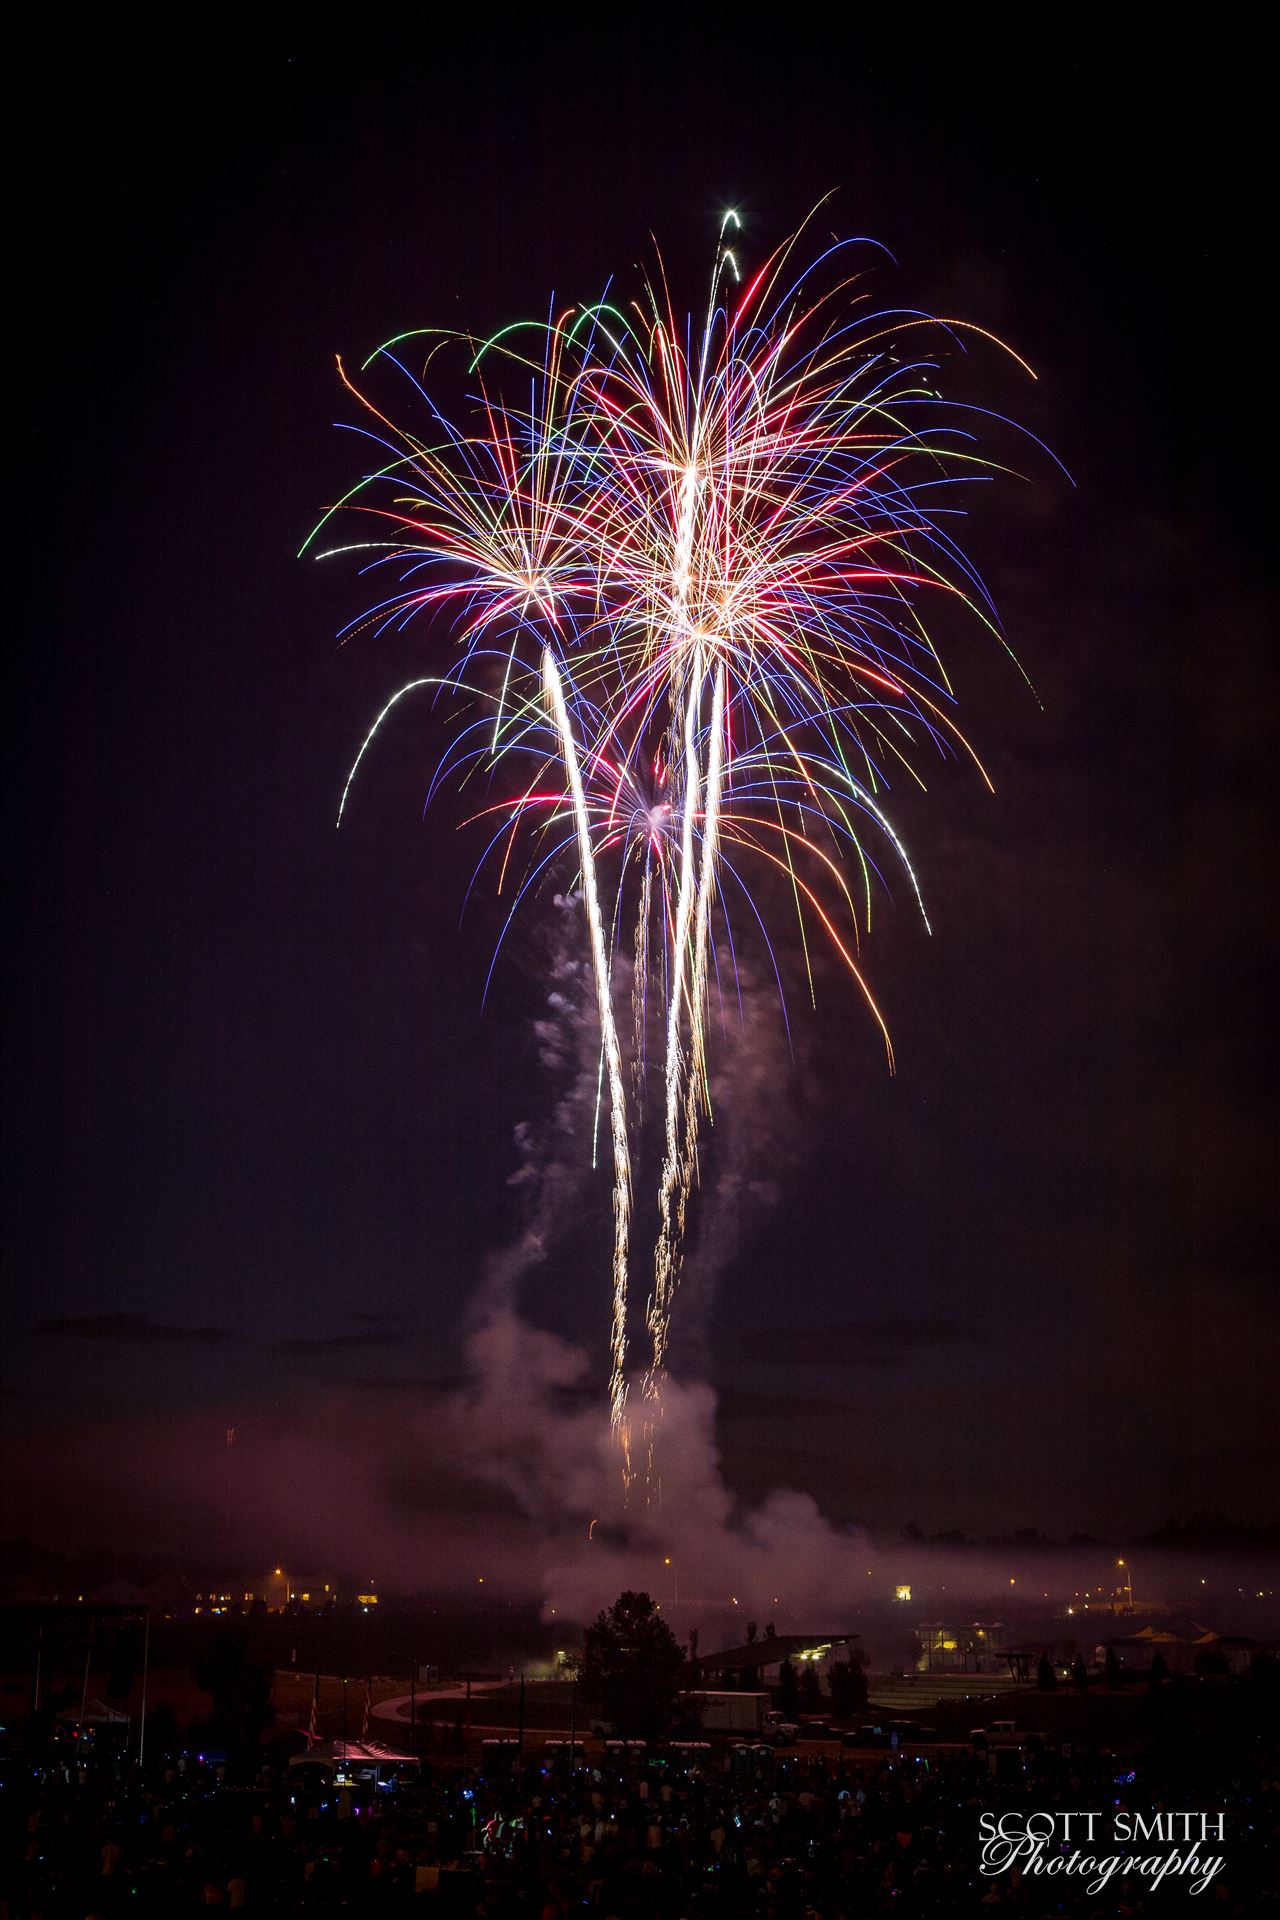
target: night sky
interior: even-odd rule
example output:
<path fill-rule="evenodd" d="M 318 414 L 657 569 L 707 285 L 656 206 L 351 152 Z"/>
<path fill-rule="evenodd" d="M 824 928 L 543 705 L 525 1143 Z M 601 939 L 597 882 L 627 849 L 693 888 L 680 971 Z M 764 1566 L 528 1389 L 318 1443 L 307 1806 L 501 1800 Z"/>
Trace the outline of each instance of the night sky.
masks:
<path fill-rule="evenodd" d="M 538 1057 L 555 926 L 524 925 L 480 998 L 504 909 L 483 893 L 458 923 L 476 846 L 449 798 L 421 818 L 435 737 L 426 718 L 399 728 L 372 765 L 341 835 L 332 824 L 347 767 L 374 712 L 444 636 L 334 643 L 364 601 L 352 569 L 294 558 L 317 516 L 360 471 L 335 364 L 412 325 L 487 329 L 616 284 L 634 292 L 657 237 L 680 300 L 698 305 L 723 207 L 741 212 L 744 259 L 758 259 L 834 188 L 823 226 L 889 246 L 876 297 L 968 318 L 1007 337 L 1041 375 L 1034 387 L 994 352 L 948 366 L 946 390 L 1010 413 L 1053 445 L 1076 485 L 1031 447 L 1017 479 L 985 489 L 966 534 L 1042 704 L 981 628 L 943 622 L 939 638 L 997 795 L 959 764 L 929 768 L 930 793 L 891 796 L 936 929 L 930 941 L 898 889 L 865 954 L 899 1057 L 893 1080 L 864 1005 L 826 964 L 789 999 L 795 1055 L 761 999 L 759 1073 L 708 1149 L 705 1222 L 733 1172 L 733 1239 L 695 1246 L 686 1366 L 715 1384 L 726 1480 L 748 1497 L 788 1484 L 873 1527 L 1134 1531 L 1209 1506 L 1254 1523 L 1274 1519 L 1274 905 L 1268 798 L 1276 678 L 1263 549 L 1269 338 L 1257 101 L 1227 52 L 1077 34 L 1032 45 L 919 24 L 850 27 L 844 42 L 685 26 L 444 28 L 413 8 L 345 45 L 264 33 L 187 52 L 116 35 L 45 53 L 29 83 L 47 96 L 43 158 L 19 185 L 19 341 L 10 372 L 25 435 L 18 569 L 27 620 L 9 655 L 4 1418 L 19 1462 L 15 1525 L 60 1541 L 83 1533 L 77 1462 L 126 1460 L 139 1541 L 160 1545 L 134 1440 L 213 1460 L 223 1432 L 339 1404 L 393 1430 L 407 1402 L 428 1410 L 460 1375 L 469 1301 L 522 1222 L 521 1153 L 542 1150 L 559 1085 Z M 604 1391 L 610 1193 L 602 1173 L 520 1295 L 528 1319 L 587 1344 Z"/>

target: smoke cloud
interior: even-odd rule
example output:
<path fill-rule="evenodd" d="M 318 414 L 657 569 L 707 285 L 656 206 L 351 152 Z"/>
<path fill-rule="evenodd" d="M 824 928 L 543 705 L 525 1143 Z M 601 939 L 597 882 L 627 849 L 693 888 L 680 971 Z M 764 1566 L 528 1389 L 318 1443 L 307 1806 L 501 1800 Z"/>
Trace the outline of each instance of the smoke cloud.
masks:
<path fill-rule="evenodd" d="M 751 1617 L 785 1630 L 845 1629 L 902 1583 L 947 1605 L 984 1605 L 1021 1577 L 1056 1591 L 1080 1576 L 1081 1554 L 1035 1555 L 1011 1575 L 1011 1555 L 909 1540 L 880 1545 L 861 1527 L 832 1524 L 810 1492 L 788 1488 L 745 1499 L 726 1484 L 716 1437 L 717 1397 L 699 1367 L 716 1286 L 799 1154 L 796 1120 L 782 1092 L 797 1078 L 782 1014 L 746 968 L 716 1016 L 711 1126 L 704 1133 L 695 1224 L 677 1304 L 677 1363 L 664 1388 L 658 1447 L 661 1498 L 626 1497 L 603 1389 L 603 1346 L 537 1322 L 564 1269 L 564 1249 L 609 1171 L 591 1166 L 590 1140 L 601 1123 L 598 1037 L 589 972 L 580 960 L 580 902 L 557 899 L 546 998 L 531 1033 L 551 1099 L 542 1115 L 517 1125 L 511 1185 L 522 1215 L 513 1243 L 491 1256 L 469 1307 L 464 1369 L 449 1378 L 392 1377 L 306 1384 L 280 1400 L 35 1434 L 10 1476 L 10 1529 L 50 1540 L 50 1484 L 58 1489 L 55 1545 L 105 1539 L 173 1553 L 197 1565 L 249 1572 L 288 1559 L 296 1570 L 425 1592 L 536 1597 L 550 1616 L 583 1622 L 630 1586 L 654 1593 L 682 1635 L 695 1623 L 732 1639 Z M 837 1331 L 861 1356 L 922 1342 L 945 1345 L 983 1335 L 947 1323 L 849 1322 Z M 285 1343 L 296 1355 L 393 1345 L 397 1335 L 356 1312 L 351 1334 Z M 634 1324 L 643 1327 L 645 1233 L 636 1232 Z M 608 1272 L 604 1240 L 595 1256 L 603 1292 Z M 792 1362 L 808 1354 L 797 1332 Z M 619 998 L 631 990 L 620 962 Z"/>

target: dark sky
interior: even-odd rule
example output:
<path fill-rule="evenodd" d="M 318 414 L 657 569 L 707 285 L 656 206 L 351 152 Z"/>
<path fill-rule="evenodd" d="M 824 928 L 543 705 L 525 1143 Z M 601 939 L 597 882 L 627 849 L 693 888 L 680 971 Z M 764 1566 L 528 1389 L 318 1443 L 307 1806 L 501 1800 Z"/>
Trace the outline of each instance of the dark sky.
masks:
<path fill-rule="evenodd" d="M 534 1036 L 551 934 L 522 931 L 480 1005 L 500 914 L 483 897 L 458 928 L 470 858 L 448 801 L 422 823 L 430 728 L 389 741 L 340 836 L 333 812 L 353 750 L 385 695 L 432 656 L 430 635 L 335 648 L 364 591 L 349 571 L 294 559 L 304 534 L 359 469 L 333 364 L 411 325 L 493 326 L 638 277 L 656 235 L 682 298 L 698 303 L 722 207 L 740 209 L 745 257 L 758 258 L 834 187 L 828 224 L 892 248 L 882 299 L 965 316 L 1008 337 L 1042 376 L 1033 389 L 985 354 L 955 372 L 969 399 L 1007 409 L 1054 445 L 1076 488 L 1043 459 L 983 497 L 968 536 L 1044 707 L 977 628 L 944 633 L 966 726 L 995 775 L 994 800 L 963 769 L 939 766 L 928 797 L 893 796 L 936 927 L 930 942 L 903 901 L 881 917 L 866 958 L 899 1052 L 892 1081 L 861 1003 L 823 972 L 816 1014 L 795 1000 L 796 1054 L 718 1133 L 706 1181 L 767 1161 L 696 1301 L 686 1358 L 719 1387 L 726 1477 L 747 1495 L 789 1483 L 878 1526 L 1137 1529 L 1207 1505 L 1273 1519 L 1274 915 L 1268 803 L 1275 687 L 1263 534 L 1268 347 L 1258 101 L 1228 48 L 1155 49 L 1149 37 L 1012 40 L 907 22 L 755 41 L 737 25 L 464 27 L 412 10 L 346 44 L 268 34 L 171 52 L 122 32 L 46 54 L 29 75 L 45 143 L 19 194 L 20 330 L 10 377 L 23 425 L 25 633 L 9 654 L 4 1420 L 30 1454 L 20 1521 L 64 1533 L 76 1447 L 110 1459 L 114 1422 L 159 1419 L 192 1443 L 351 1386 L 450 1381 L 484 1264 L 520 1230 L 517 1129 L 555 1104 Z M 609 1196 L 602 1177 L 522 1299 L 529 1317 L 605 1350 Z"/>

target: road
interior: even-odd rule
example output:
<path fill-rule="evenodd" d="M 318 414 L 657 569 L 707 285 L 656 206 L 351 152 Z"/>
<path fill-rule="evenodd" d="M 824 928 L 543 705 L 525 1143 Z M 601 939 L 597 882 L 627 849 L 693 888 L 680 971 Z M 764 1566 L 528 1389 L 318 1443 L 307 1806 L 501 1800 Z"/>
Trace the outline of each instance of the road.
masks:
<path fill-rule="evenodd" d="M 427 1716 L 431 1703 L 443 1700 L 466 1699 L 468 1691 L 467 1682 L 461 1681 L 420 1688 L 413 1695 L 407 1693 L 386 1699 L 372 1706 L 371 1713 L 373 1717 L 402 1722 L 408 1722 L 412 1702 L 417 1714 Z M 485 1695 L 510 1685 L 509 1679 L 470 1682 L 470 1697 L 474 1703 Z"/>

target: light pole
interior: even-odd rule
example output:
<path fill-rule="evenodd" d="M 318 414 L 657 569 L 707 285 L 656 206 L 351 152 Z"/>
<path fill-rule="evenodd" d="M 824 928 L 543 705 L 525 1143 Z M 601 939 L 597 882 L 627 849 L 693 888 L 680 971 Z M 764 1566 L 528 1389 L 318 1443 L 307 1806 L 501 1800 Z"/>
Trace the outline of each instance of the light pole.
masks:
<path fill-rule="evenodd" d="M 145 1612 L 144 1631 L 144 1648 L 139 1730 L 138 1765 L 140 1773 L 143 1765 L 145 1746 L 145 1734 L 147 1703 L 147 1692 L 149 1661 L 149 1643 L 150 1607 Z"/>
<path fill-rule="evenodd" d="M 678 1606 L 679 1602 L 678 1591 L 678 1568 L 670 1556 L 665 1556 L 664 1565 L 672 1570 L 673 1586 L 673 1606 Z"/>
<path fill-rule="evenodd" d="M 77 1738 L 82 1744 L 84 1739 L 84 1720 L 87 1703 L 87 1692 L 90 1675 L 90 1664 L 92 1656 L 96 1615 L 91 1615 L 89 1635 L 86 1651 L 86 1658 L 80 1712 L 77 1724 Z"/>
<path fill-rule="evenodd" d="M 1118 1568 L 1123 1570 L 1124 1578 L 1124 1589 L 1127 1600 L 1126 1612 L 1133 1613 L 1133 1599 L 1131 1577 L 1126 1560 L 1120 1557 L 1117 1561 Z"/>

